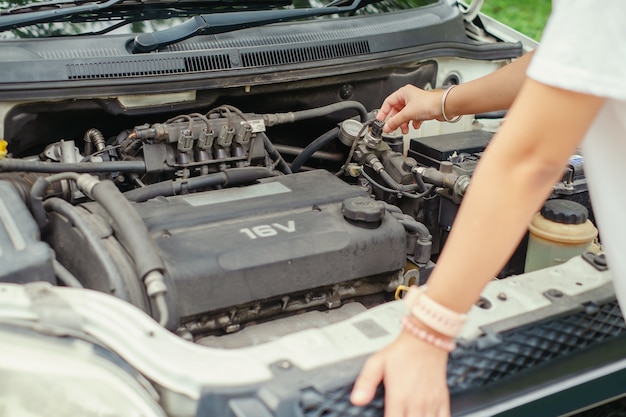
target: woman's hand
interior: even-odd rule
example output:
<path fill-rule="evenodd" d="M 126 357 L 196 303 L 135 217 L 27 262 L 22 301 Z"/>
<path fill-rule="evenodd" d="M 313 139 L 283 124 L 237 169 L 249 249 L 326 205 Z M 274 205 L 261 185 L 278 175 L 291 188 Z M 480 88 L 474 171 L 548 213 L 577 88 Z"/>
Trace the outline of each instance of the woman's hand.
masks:
<path fill-rule="evenodd" d="M 397 90 L 385 99 L 376 117 L 378 120 L 386 120 L 384 128 L 384 132 L 390 132 L 400 127 L 403 133 L 407 135 L 409 128 L 409 122 L 412 122 L 412 126 L 417 130 L 424 120 L 443 120 L 441 116 L 441 99 L 443 92 L 439 90 L 435 91 L 426 91 L 412 85 L 406 85 Z"/>
<path fill-rule="evenodd" d="M 385 417 L 450 417 L 449 396 L 446 375 L 448 353 L 416 338 L 404 330 L 394 342 L 368 359 L 355 383 L 351 396 L 351 400 L 354 405 L 363 406 L 371 401 L 380 382 L 384 380 L 385 390 Z"/>

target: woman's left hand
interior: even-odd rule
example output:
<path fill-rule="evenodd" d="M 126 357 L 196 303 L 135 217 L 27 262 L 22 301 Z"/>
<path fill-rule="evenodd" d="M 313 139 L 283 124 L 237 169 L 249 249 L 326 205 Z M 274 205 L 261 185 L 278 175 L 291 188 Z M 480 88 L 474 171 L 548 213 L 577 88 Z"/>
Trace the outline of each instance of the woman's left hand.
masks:
<path fill-rule="evenodd" d="M 364 406 L 372 400 L 380 382 L 384 380 L 385 390 L 385 417 L 450 417 L 449 395 L 446 376 L 448 353 L 417 338 L 404 330 L 395 341 L 380 351 L 374 354 L 368 359 L 355 383 L 351 397 L 353 405 Z"/>

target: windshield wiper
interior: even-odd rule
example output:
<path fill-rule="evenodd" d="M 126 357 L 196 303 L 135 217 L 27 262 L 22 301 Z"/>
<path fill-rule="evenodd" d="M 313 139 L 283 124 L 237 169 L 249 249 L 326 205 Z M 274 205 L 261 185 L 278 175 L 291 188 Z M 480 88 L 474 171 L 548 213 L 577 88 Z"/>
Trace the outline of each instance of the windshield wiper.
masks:
<path fill-rule="evenodd" d="M 101 16 L 105 15 L 107 20 L 122 20 L 110 28 L 88 34 L 105 33 L 114 28 L 126 25 L 137 21 L 159 19 L 166 19 L 174 17 L 189 17 L 217 9 L 229 11 L 238 8 L 244 8 L 248 10 L 256 8 L 281 7 L 291 4 L 290 0 L 175 0 L 171 1 L 151 0 L 109 0 L 102 2 L 91 0 L 55 0 L 29 4 L 6 10 L 0 10 L 0 32 L 37 24 L 55 22 L 69 22 L 78 23 L 85 22 L 102 21 Z"/>
<path fill-rule="evenodd" d="M 132 45 L 132 52 L 137 53 L 142 53 L 154 51 L 161 47 L 181 41 L 200 34 L 215 34 L 280 22 L 304 18 L 351 12 L 367 4 L 367 0 L 354 0 L 351 4 L 344 6 L 330 6 L 315 8 L 280 10 L 249 11 L 218 13 L 207 15 L 199 15 L 192 18 L 179 25 L 160 31 L 149 33 L 143 33 L 136 36 Z"/>
<path fill-rule="evenodd" d="M 22 12 L 15 14 L 9 14 L 0 16 L 0 31 L 13 29 L 39 23 L 46 23 L 60 20 L 65 17 L 83 13 L 95 13 L 102 10 L 107 9 L 123 1 L 124 0 L 110 0 L 100 3 L 91 2 L 87 4 L 82 4 L 74 6 L 65 7 L 61 7 L 61 3 L 50 4 L 59 8 L 51 10 L 43 10 L 27 12 Z"/>

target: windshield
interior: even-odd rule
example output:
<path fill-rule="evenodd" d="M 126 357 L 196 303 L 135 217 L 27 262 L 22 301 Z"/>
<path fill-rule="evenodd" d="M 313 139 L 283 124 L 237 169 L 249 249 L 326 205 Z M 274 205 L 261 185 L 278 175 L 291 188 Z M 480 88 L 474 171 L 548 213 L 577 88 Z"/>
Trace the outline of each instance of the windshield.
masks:
<path fill-rule="evenodd" d="M 235 0 L 231 1 L 211 0 L 164 1 L 154 0 L 118 0 L 109 7 L 103 7 L 98 10 L 50 19 L 50 23 L 38 23 L 0 32 L 1 39 L 31 38 L 93 34 L 145 33 L 158 31 L 180 24 L 194 15 L 242 11 L 291 9 L 319 8 L 330 5 L 345 6 L 351 2 L 343 0 L 296 0 L 292 2 L 287 0 Z M 46 12 L 52 13 L 72 7 L 98 4 L 87 0 L 34 0 L 0 0 L 0 16 L 22 15 Z M 438 0 L 367 0 L 364 6 L 349 14 L 354 15 L 374 14 L 411 9 L 438 2 Z M 337 14 L 323 17 L 336 18 Z"/>

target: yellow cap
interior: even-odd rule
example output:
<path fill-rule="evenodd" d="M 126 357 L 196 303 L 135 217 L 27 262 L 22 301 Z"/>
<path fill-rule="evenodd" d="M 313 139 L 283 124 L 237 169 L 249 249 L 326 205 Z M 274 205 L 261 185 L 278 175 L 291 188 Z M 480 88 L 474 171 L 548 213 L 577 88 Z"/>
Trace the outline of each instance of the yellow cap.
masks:
<path fill-rule="evenodd" d="M 0 159 L 2 159 L 8 154 L 7 145 L 8 147 L 8 142 L 4 140 L 0 140 Z"/>

